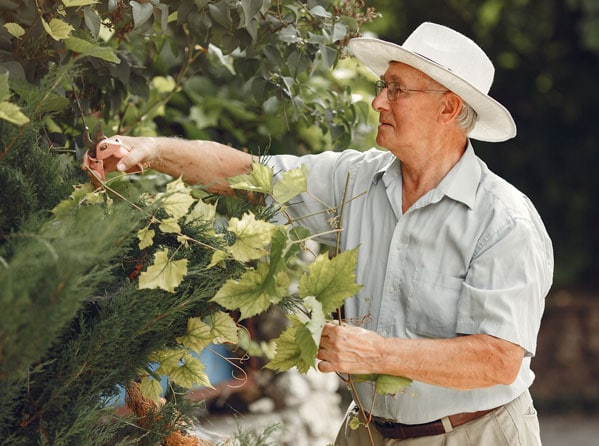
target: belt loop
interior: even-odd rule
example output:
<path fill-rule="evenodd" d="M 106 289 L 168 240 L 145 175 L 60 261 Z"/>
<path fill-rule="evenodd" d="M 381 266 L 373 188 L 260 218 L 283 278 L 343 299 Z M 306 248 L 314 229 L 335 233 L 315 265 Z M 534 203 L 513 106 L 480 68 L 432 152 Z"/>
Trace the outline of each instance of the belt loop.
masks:
<path fill-rule="evenodd" d="M 441 422 L 446 433 L 452 432 L 453 431 L 453 427 L 450 419 L 448 418 L 450 417 L 443 417 L 441 420 Z"/>

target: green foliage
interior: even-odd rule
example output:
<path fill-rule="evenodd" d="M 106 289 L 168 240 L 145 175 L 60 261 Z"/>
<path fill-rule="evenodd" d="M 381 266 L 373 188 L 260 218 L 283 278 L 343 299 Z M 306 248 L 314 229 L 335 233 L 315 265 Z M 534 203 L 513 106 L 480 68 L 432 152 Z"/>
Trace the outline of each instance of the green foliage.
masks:
<path fill-rule="evenodd" d="M 19 105 L 29 118 L 46 120 L 47 125 L 74 138 L 78 131 L 72 126 L 80 117 L 72 102 L 78 102 L 89 121 L 105 120 L 114 132 L 142 134 L 175 134 L 193 138 L 208 138 L 242 147 L 271 147 L 273 151 L 284 151 L 291 147 L 325 150 L 337 146 L 346 147 L 354 136 L 360 135 L 365 129 L 355 126 L 365 104 L 354 102 L 345 84 L 331 75 L 330 70 L 339 60 L 340 50 L 349 37 L 356 34 L 360 25 L 374 17 L 373 11 L 362 12 L 363 1 L 311 0 L 307 2 L 254 0 L 241 2 L 226 1 L 183 2 L 179 1 L 127 2 L 57 1 L 37 3 L 35 8 L 26 6 L 24 0 L 13 0 L 0 14 L 0 99 L 13 107 Z M 48 76 L 54 76 L 58 81 L 44 91 L 44 101 L 40 101 L 39 85 Z M 66 75 L 55 75 L 66 64 L 76 69 Z M 4 113 L 0 101 L 0 118 L 18 115 Z M 6 87 L 7 78 L 13 94 Z"/>
<path fill-rule="evenodd" d="M 186 283 L 179 285 L 175 294 L 160 289 L 140 290 L 130 282 L 139 266 L 153 258 L 153 252 L 178 243 L 176 235 L 157 233 L 155 248 L 139 250 L 137 234 L 152 216 L 139 211 L 121 200 L 96 200 L 97 193 L 76 195 L 56 209 L 56 217 L 31 234 L 15 233 L 2 247 L 3 266 L 0 271 L 3 311 L 0 351 L 2 355 L 0 418 L 0 436 L 6 444 L 31 444 L 41 442 L 56 444 L 80 444 L 92 429 L 98 428 L 100 412 L 106 403 L 105 397 L 116 395 L 116 384 L 125 385 L 159 353 L 176 346 L 175 338 L 186 335 L 189 318 L 213 313 L 215 306 L 207 302 L 227 278 L 238 273 L 244 266 L 232 264 L 214 271 L 206 270 L 214 248 L 219 243 L 205 226 L 183 224 L 181 229 L 198 242 L 179 248 L 178 255 L 190 261 Z M 168 370 L 174 382 L 188 386 L 197 381 L 198 364 L 192 359 Z M 104 427 L 104 431 L 116 433 L 124 428 L 124 423 L 104 418 L 104 422 L 114 423 L 121 428 Z M 217 340 L 228 339 L 226 330 L 214 330 L 212 336 Z M 110 444 L 90 440 L 87 444 Z"/>
<path fill-rule="evenodd" d="M 2 205 L 0 209 L 0 240 L 25 222 L 34 215 L 54 206 L 69 193 L 74 174 L 70 161 L 65 155 L 58 155 L 52 154 L 48 147 L 38 140 L 38 136 L 34 128 L 19 130 L 15 125 L 0 121 L 0 138 L 3 142 L 10 141 L 16 141 L 12 150 L 0 156 L 0 201 Z"/>

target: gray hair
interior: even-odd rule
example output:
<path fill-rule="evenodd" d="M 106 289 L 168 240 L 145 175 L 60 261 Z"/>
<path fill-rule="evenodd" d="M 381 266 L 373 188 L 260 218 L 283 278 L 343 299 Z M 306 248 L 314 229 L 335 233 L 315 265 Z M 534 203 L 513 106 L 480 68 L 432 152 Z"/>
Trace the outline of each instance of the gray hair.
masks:
<path fill-rule="evenodd" d="M 478 117 L 476 111 L 470 106 L 464 102 L 463 103 L 462 107 L 456 119 L 457 124 L 460 129 L 464 131 L 467 136 L 476 124 Z"/>

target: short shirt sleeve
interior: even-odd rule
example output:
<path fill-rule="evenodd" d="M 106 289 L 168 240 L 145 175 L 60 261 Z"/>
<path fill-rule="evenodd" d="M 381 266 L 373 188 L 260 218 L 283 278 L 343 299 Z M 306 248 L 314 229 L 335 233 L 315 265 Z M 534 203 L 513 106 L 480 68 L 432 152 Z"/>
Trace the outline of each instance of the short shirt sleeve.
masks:
<path fill-rule="evenodd" d="M 533 208 L 527 217 L 511 217 L 495 225 L 491 225 L 477 246 L 463 285 L 458 307 L 457 332 L 463 334 L 485 333 L 517 344 L 525 348 L 527 356 L 534 356 L 537 337 L 544 308 L 545 297 L 552 283 L 553 263 L 551 243 Z"/>

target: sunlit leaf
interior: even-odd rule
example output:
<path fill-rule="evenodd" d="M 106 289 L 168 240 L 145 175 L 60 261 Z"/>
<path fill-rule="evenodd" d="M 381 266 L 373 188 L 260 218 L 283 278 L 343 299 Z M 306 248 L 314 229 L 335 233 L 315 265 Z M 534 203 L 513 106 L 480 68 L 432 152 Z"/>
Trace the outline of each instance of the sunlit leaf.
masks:
<path fill-rule="evenodd" d="M 220 250 L 216 250 L 213 254 L 211 260 L 211 261 L 207 268 L 211 268 L 218 265 L 223 265 L 225 260 L 229 257 L 228 256 L 227 252 Z"/>
<path fill-rule="evenodd" d="M 159 404 L 163 390 L 163 389 L 160 381 L 155 379 L 150 376 L 146 376 L 141 379 L 140 390 L 143 396 L 150 399 L 155 402 Z"/>
<path fill-rule="evenodd" d="M 191 194 L 191 189 L 185 185 L 181 178 L 178 179 L 167 184 L 166 191 L 162 196 L 163 198 L 163 206 L 165 211 L 171 216 L 178 219 L 187 214 L 191 206 L 195 200 Z"/>
<path fill-rule="evenodd" d="M 161 375 L 170 375 L 175 369 L 179 367 L 182 356 L 185 351 L 178 349 L 166 349 L 153 352 L 150 356 L 150 360 L 159 364 L 159 368 L 155 372 Z"/>
<path fill-rule="evenodd" d="M 314 343 L 317 347 L 320 343 L 320 340 L 323 328 L 326 322 L 325 314 L 323 311 L 321 303 L 313 296 L 309 296 L 304 299 L 304 304 L 309 311 L 310 315 L 308 322 L 307 320 L 306 326 L 309 330 L 312 336 Z"/>
<path fill-rule="evenodd" d="M 188 352 L 183 352 L 179 367 L 178 367 L 170 373 L 170 379 L 176 384 L 185 388 L 191 388 L 195 386 L 207 386 L 212 387 L 204 366 L 199 359 L 193 356 Z"/>
<path fill-rule="evenodd" d="M 287 295 L 289 283 L 289 278 L 287 274 L 282 272 L 274 276 L 271 280 L 265 281 L 268 271 L 268 266 L 264 263 L 259 263 L 257 269 L 247 271 L 238 279 L 229 279 L 217 293 L 212 300 L 229 310 L 240 310 L 241 314 L 239 318 L 244 319 L 265 311 L 273 304 L 280 302 Z"/>
<path fill-rule="evenodd" d="M 354 430 L 358 429 L 361 423 L 360 422 L 359 418 L 356 416 L 355 416 L 351 418 L 349 425 L 350 429 Z"/>
<path fill-rule="evenodd" d="M 296 367 L 300 373 L 306 373 L 312 364 L 303 359 L 304 354 L 302 348 L 301 341 L 307 341 L 309 347 L 312 343 L 312 337 L 310 332 L 302 322 L 295 317 L 290 317 L 291 325 L 275 340 L 276 344 L 276 351 L 272 360 L 266 364 L 267 368 L 278 371 L 285 371 Z M 309 354 L 307 356 L 315 356 L 315 352 L 313 355 Z"/>
<path fill-rule="evenodd" d="M 211 327 L 211 331 L 214 336 L 212 342 L 216 344 L 227 343 L 238 343 L 238 327 L 235 321 L 229 314 L 222 312 L 218 312 L 208 318 L 208 322 Z"/>
<path fill-rule="evenodd" d="M 411 379 L 399 376 L 380 374 L 366 374 L 362 375 L 352 375 L 356 382 L 363 382 L 370 381 L 375 384 L 376 393 L 382 395 L 393 395 L 402 391 L 412 383 Z"/>
<path fill-rule="evenodd" d="M 320 255 L 315 261 L 310 264 L 307 271 L 300 279 L 299 290 L 301 296 L 315 296 L 322 305 L 323 313 L 328 314 L 334 311 L 343 304 L 344 300 L 358 292 L 361 286 L 355 283 L 356 278 L 355 273 L 357 258 L 357 249 L 345 251 L 330 259 L 327 254 Z"/>
<path fill-rule="evenodd" d="M 197 353 L 200 353 L 205 347 L 211 343 L 214 337 L 211 331 L 211 327 L 200 318 L 196 317 L 197 318 L 188 318 L 187 331 L 185 335 L 176 338 L 177 342 L 192 350 Z"/>
<path fill-rule="evenodd" d="M 169 259 L 168 249 L 164 249 L 155 253 L 155 262 L 139 275 L 139 289 L 153 289 L 160 288 L 170 292 L 174 292 L 175 288 L 180 284 L 187 273 L 187 259 L 173 260 Z"/>
<path fill-rule="evenodd" d="M 58 41 L 66 39 L 74 29 L 71 25 L 61 20 L 56 18 L 52 18 L 48 24 L 43 18 L 41 21 L 43 26 L 46 31 L 53 39 Z"/>
<path fill-rule="evenodd" d="M 228 249 L 235 259 L 241 262 L 245 262 L 263 257 L 266 253 L 265 247 L 270 243 L 275 229 L 275 225 L 266 221 L 256 220 L 255 216 L 249 212 L 243 215 L 241 221 L 237 218 L 232 218 L 229 222 L 229 230 L 236 235 L 236 242 Z"/>
<path fill-rule="evenodd" d="M 155 230 L 150 229 L 149 225 L 142 229 L 137 232 L 137 236 L 140 241 L 139 244 L 139 249 L 144 249 L 148 247 L 153 245 L 153 238 L 155 235 Z"/>
<path fill-rule="evenodd" d="M 208 344 L 234 343 L 238 343 L 238 326 L 228 313 L 219 312 L 209 317 L 204 321 L 200 318 L 188 318 L 187 331 L 185 335 L 175 338 L 179 343 L 199 354 Z"/>
<path fill-rule="evenodd" d="M 173 91 L 176 87 L 176 83 L 174 79 L 170 76 L 166 77 L 162 76 L 157 76 L 152 79 L 152 85 L 156 90 L 157 92 L 162 93 L 169 93 Z"/>
<path fill-rule="evenodd" d="M 212 204 L 208 204 L 201 200 L 200 199 L 197 203 L 185 218 L 186 223 L 200 222 L 201 223 L 210 222 L 214 221 L 216 214 L 216 205 Z"/>
<path fill-rule="evenodd" d="M 307 191 L 307 181 L 308 171 L 307 166 L 303 165 L 299 168 L 298 168 L 284 172 L 281 179 L 274 184 L 273 189 L 273 198 L 280 204 L 287 202 L 299 194 Z"/>
<path fill-rule="evenodd" d="M 233 177 L 227 180 L 231 187 L 234 189 L 270 194 L 272 187 L 273 172 L 272 168 L 260 163 L 252 163 L 252 170 L 249 174 L 245 174 Z"/>
<path fill-rule="evenodd" d="M 63 3 L 65 7 L 77 7 L 90 5 L 95 4 L 100 2 L 97 0 L 62 0 L 62 4 Z"/>
<path fill-rule="evenodd" d="M 0 102 L 0 118 L 17 125 L 23 125 L 29 122 L 30 119 L 24 114 L 23 114 L 18 106 L 12 103 L 5 101 Z"/>
<path fill-rule="evenodd" d="M 25 31 L 23 27 L 17 23 L 12 22 L 4 24 L 5 29 L 9 32 L 8 33 L 17 38 L 18 38 L 22 37 L 25 33 Z"/>
<path fill-rule="evenodd" d="M 162 220 L 159 226 L 159 229 L 164 233 L 180 233 L 181 229 L 177 221 L 179 221 L 177 219 L 173 217 L 174 218 L 170 218 L 164 219 Z"/>

